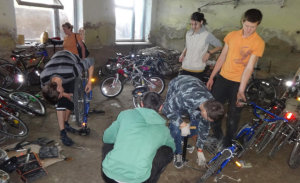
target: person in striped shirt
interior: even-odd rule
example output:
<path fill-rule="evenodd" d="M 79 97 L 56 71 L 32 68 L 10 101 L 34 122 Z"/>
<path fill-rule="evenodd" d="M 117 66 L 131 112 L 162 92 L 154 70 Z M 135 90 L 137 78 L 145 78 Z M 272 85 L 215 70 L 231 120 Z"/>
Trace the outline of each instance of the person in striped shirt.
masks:
<path fill-rule="evenodd" d="M 42 94 L 43 98 L 53 105 L 57 104 L 56 105 L 58 119 L 60 130 L 60 137 L 64 145 L 71 146 L 75 143 L 67 135 L 66 131 L 74 133 L 78 131 L 71 127 L 68 122 L 69 117 L 71 112 L 74 108 L 73 102 L 70 101 L 72 95 L 74 91 L 75 79 L 77 77 L 81 77 L 82 71 L 87 70 L 89 74 L 89 78 L 85 88 L 85 92 L 90 92 L 92 88 L 91 83 L 91 79 L 93 74 L 94 68 L 94 58 L 86 58 L 82 60 L 76 55 L 68 51 L 60 51 L 56 53 L 46 65 L 40 76 L 41 83 L 42 87 Z"/>

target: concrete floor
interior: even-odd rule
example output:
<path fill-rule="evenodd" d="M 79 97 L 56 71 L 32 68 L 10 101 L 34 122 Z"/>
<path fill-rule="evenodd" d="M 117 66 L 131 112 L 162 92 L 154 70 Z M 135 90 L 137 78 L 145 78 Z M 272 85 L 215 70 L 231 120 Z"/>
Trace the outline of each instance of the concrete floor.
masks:
<path fill-rule="evenodd" d="M 90 136 L 81 136 L 70 134 L 69 135 L 75 142 L 75 147 L 70 147 L 63 146 L 63 155 L 66 157 L 71 157 L 75 160 L 69 162 L 63 161 L 47 167 L 48 176 L 35 181 L 39 183 L 103 183 L 101 176 L 101 158 L 102 136 L 105 130 L 116 118 L 119 113 L 124 110 L 133 108 L 131 92 L 133 88 L 130 84 L 126 84 L 122 92 L 118 97 L 110 99 L 104 97 L 99 90 L 99 85 L 94 85 L 93 92 L 93 99 L 91 103 L 91 109 L 101 109 L 105 111 L 105 114 L 91 114 L 88 119 L 91 132 Z M 295 183 L 299 182 L 300 168 L 293 170 L 288 167 L 286 161 L 293 145 L 288 145 L 273 158 L 269 158 L 267 154 L 270 150 L 270 146 L 262 153 L 258 155 L 252 149 L 244 155 L 242 159 L 252 164 L 252 168 L 248 169 L 238 169 L 233 163 L 229 163 L 222 172 L 224 175 L 220 182 L 233 183 L 237 182 L 248 183 L 258 182 L 269 183 Z M 55 108 L 47 105 L 47 116 L 43 117 L 32 117 L 22 113 L 21 117 L 28 125 L 30 132 L 27 139 L 32 140 L 45 136 L 60 143 L 58 125 Z M 194 183 L 202 174 L 202 172 L 185 167 L 181 169 L 176 169 L 171 162 L 160 178 L 159 183 Z M 197 155 L 196 150 L 192 154 L 188 153 L 187 157 L 190 161 L 186 164 L 192 167 L 198 168 L 196 163 Z M 249 111 L 250 108 L 244 108 L 240 124 L 252 119 L 253 115 Z M 11 175 L 10 183 L 17 183 L 21 182 L 20 177 L 15 171 Z M 204 151 L 207 161 L 211 159 L 212 155 Z M 5 145 L 16 142 L 15 140 L 9 140 L 1 145 Z M 195 141 L 190 138 L 189 143 L 195 146 Z M 213 178 L 209 178 L 206 182 L 215 182 Z M 165 96 L 167 88 L 162 95 Z M 70 118 L 69 123 L 74 124 Z"/>

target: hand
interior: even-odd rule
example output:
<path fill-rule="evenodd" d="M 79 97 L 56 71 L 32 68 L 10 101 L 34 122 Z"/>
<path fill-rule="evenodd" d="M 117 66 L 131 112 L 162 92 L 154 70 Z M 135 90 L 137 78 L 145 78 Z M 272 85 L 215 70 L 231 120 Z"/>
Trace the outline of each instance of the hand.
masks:
<path fill-rule="evenodd" d="M 210 78 L 207 83 L 206 85 L 209 90 L 212 90 L 212 86 L 214 82 L 213 79 Z"/>
<path fill-rule="evenodd" d="M 182 62 L 184 60 L 185 56 L 181 55 L 179 58 L 179 62 Z"/>
<path fill-rule="evenodd" d="M 85 92 L 88 93 L 92 90 L 92 85 L 91 81 L 89 81 L 86 86 L 85 88 Z"/>
<path fill-rule="evenodd" d="M 181 136 L 185 136 L 183 137 L 190 135 L 190 124 L 188 123 L 186 123 L 186 126 L 182 128 L 181 129 Z"/>
<path fill-rule="evenodd" d="M 243 107 L 244 104 L 241 104 L 239 100 L 247 101 L 246 100 L 246 98 L 244 92 L 239 91 L 237 94 L 237 98 L 236 105 L 238 107 Z"/>
<path fill-rule="evenodd" d="M 207 62 L 209 58 L 210 54 L 208 53 L 206 53 L 203 57 L 202 59 L 203 63 Z"/>
<path fill-rule="evenodd" d="M 64 89 L 62 86 L 63 85 L 58 85 L 57 88 L 57 90 L 59 93 L 58 99 L 59 98 L 63 97 Z"/>
<path fill-rule="evenodd" d="M 63 97 L 65 97 L 69 99 L 70 100 L 71 100 L 71 96 L 73 96 L 73 94 L 71 93 L 63 93 Z"/>
<path fill-rule="evenodd" d="M 203 153 L 204 152 L 199 152 L 198 150 L 197 154 L 198 158 L 198 166 L 200 166 L 205 167 L 206 163 L 206 159 Z"/>

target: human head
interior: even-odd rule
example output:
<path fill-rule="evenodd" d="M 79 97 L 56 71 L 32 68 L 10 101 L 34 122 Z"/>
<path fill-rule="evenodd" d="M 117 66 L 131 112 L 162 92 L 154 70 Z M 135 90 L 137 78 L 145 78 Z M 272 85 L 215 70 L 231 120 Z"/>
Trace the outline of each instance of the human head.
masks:
<path fill-rule="evenodd" d="M 142 102 L 141 104 L 143 108 L 146 108 L 155 110 L 157 112 L 161 109 L 162 105 L 162 99 L 160 95 L 154 92 L 149 92 L 143 97 Z"/>
<path fill-rule="evenodd" d="M 203 103 L 199 106 L 201 112 L 201 116 L 211 122 L 218 121 L 222 119 L 224 114 L 224 110 L 223 105 L 215 100 L 209 100 Z"/>
<path fill-rule="evenodd" d="M 57 90 L 57 83 L 55 82 L 50 81 L 50 82 L 45 85 L 42 89 L 42 97 L 51 104 L 53 105 L 57 104 L 59 97 L 59 92 Z"/>
<path fill-rule="evenodd" d="M 62 26 L 64 33 L 68 35 L 70 33 L 72 33 L 73 25 L 72 26 L 69 22 L 65 22 L 67 23 L 62 24 Z"/>
<path fill-rule="evenodd" d="M 205 25 L 207 24 L 205 17 L 204 19 L 204 15 L 203 13 L 195 12 L 194 12 L 191 17 L 190 24 L 191 22 L 191 26 L 194 31 L 196 30 L 197 31 L 201 29 L 202 24 Z"/>
<path fill-rule="evenodd" d="M 244 17 L 242 21 L 244 33 L 244 35 L 249 36 L 255 32 L 258 25 L 261 23 L 263 15 L 262 14 L 260 10 L 256 9 L 250 9 L 245 12 Z"/>

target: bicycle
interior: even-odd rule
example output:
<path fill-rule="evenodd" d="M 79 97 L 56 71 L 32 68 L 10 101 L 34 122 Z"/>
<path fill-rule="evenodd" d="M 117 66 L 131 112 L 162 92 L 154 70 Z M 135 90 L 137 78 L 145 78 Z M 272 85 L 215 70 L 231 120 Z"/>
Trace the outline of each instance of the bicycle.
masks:
<path fill-rule="evenodd" d="M 213 174 L 217 174 L 221 172 L 222 170 L 232 158 L 236 157 L 235 156 L 245 152 L 254 141 L 255 139 L 261 132 L 265 126 L 269 122 L 280 120 L 288 121 L 286 119 L 278 116 L 256 105 L 255 103 L 251 102 L 251 104 L 254 108 L 254 113 L 259 119 L 263 121 L 263 123 L 259 125 L 256 122 L 254 125 L 250 126 L 247 124 L 241 129 L 237 135 L 232 141 L 232 146 L 225 149 L 220 152 L 210 160 L 207 164 L 208 169 L 204 172 L 204 174 L 195 182 L 197 183 L 201 183 L 203 182 L 209 177 Z M 256 111 L 257 109 L 261 110 L 270 115 L 274 117 L 273 119 L 268 119 L 263 115 L 259 115 Z"/>
<path fill-rule="evenodd" d="M 122 92 L 124 83 L 128 82 L 129 80 L 132 84 L 133 82 L 134 87 L 143 86 L 147 86 L 149 90 L 149 91 L 154 92 L 161 94 L 165 88 L 165 83 L 164 79 L 157 75 L 145 74 L 142 71 L 143 68 L 144 70 L 148 69 L 143 66 L 137 66 L 136 63 L 133 65 L 133 69 L 131 73 L 126 71 L 128 70 L 118 69 L 117 73 L 113 76 L 109 76 L 103 79 L 103 80 L 100 85 L 100 90 L 101 92 L 104 96 L 109 98 L 118 96 L 121 92 Z M 120 74 L 126 78 L 125 80 L 121 82 L 119 78 Z"/>

